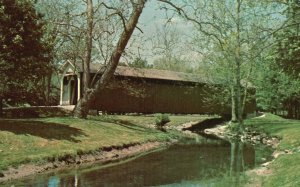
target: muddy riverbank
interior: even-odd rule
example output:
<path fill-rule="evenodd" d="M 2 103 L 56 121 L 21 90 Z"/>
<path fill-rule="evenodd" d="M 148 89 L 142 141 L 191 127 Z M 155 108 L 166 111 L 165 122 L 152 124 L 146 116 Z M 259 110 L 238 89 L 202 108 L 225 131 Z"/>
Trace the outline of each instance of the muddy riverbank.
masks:
<path fill-rule="evenodd" d="M 36 165 L 38 164 L 25 164 L 20 166 L 16 168 L 11 167 L 7 170 L 2 173 L 2 177 L 0 177 L 0 182 L 4 182 L 10 180 L 21 178 L 27 176 L 52 170 L 57 170 L 78 165 L 90 164 L 91 163 L 100 164 L 98 163 L 106 164 L 117 161 L 128 159 L 139 155 L 140 154 L 144 154 L 148 152 L 153 151 L 157 149 L 161 149 L 171 144 L 170 142 L 149 142 L 147 143 L 139 144 L 125 145 L 121 147 L 111 147 L 103 148 L 99 151 L 95 151 L 92 153 L 73 156 L 69 156 L 67 155 L 59 160 L 51 161 L 44 164 Z"/>

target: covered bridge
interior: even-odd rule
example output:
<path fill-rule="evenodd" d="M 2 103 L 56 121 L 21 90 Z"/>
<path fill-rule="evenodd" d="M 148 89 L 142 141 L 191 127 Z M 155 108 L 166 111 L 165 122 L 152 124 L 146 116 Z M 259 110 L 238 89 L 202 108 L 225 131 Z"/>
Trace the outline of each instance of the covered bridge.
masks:
<path fill-rule="evenodd" d="M 223 89 L 222 85 L 214 84 L 210 81 L 198 75 L 164 70 L 135 68 L 124 66 L 118 66 L 113 79 L 109 84 L 106 89 L 101 92 L 93 103 L 92 109 L 110 113 L 162 113 L 185 114 L 230 114 L 231 111 L 229 99 L 222 98 Z M 69 61 L 63 65 L 62 69 L 61 88 L 60 105 L 75 105 L 81 97 L 83 92 L 82 79 L 83 71 L 82 64 L 74 64 Z M 104 70 L 105 66 L 98 64 L 91 64 L 90 70 L 91 74 L 91 79 L 97 72 L 99 78 Z M 256 106 L 255 99 L 248 101 L 245 108 L 247 113 L 251 113 L 255 111 Z"/>

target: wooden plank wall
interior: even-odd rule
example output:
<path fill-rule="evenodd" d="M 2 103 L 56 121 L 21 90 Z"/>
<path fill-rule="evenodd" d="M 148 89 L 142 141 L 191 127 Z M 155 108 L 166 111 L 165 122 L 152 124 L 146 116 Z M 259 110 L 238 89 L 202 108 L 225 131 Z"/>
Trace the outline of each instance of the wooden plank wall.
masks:
<path fill-rule="evenodd" d="M 172 81 L 149 79 L 133 78 L 115 77 L 114 81 L 110 83 L 109 87 L 101 92 L 93 103 L 92 109 L 110 113 L 161 113 L 184 114 L 230 114 L 231 112 L 229 98 L 222 98 L 223 90 L 220 86 L 211 86 L 204 84 L 199 84 L 184 82 Z M 246 113 L 250 113 L 255 112 L 256 106 L 254 98 L 246 104 Z"/>

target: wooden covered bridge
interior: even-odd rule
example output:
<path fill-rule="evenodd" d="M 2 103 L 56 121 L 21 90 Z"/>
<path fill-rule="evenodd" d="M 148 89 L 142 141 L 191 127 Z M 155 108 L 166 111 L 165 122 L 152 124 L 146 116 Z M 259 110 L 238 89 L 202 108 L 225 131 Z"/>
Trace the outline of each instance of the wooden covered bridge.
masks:
<path fill-rule="evenodd" d="M 101 92 L 93 103 L 92 109 L 110 113 L 161 113 L 184 114 L 231 114 L 230 102 L 223 98 L 219 99 L 220 95 L 224 89 L 221 85 L 215 84 L 208 80 L 198 75 L 164 70 L 135 68 L 124 66 L 118 66 L 113 79 L 106 89 Z M 68 61 L 63 65 L 62 69 L 61 88 L 60 105 L 75 105 L 81 97 L 83 88 L 82 83 L 83 71 L 81 65 L 75 64 Z M 97 73 L 100 77 L 104 67 L 102 64 L 90 64 L 91 78 Z M 256 106 L 255 99 L 251 99 L 246 105 L 245 109 L 246 113 L 251 113 L 255 111 Z"/>

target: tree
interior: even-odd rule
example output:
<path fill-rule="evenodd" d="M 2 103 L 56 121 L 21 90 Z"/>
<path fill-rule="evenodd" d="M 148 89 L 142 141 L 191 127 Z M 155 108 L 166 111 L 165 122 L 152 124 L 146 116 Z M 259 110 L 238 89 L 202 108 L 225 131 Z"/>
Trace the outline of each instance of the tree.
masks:
<path fill-rule="evenodd" d="M 152 48 L 153 54 L 155 58 L 153 62 L 153 67 L 156 69 L 173 70 L 171 71 L 187 72 L 191 73 L 193 70 L 192 66 L 191 59 L 187 60 L 184 55 L 188 53 L 188 49 L 186 48 L 183 49 L 182 46 L 185 45 L 183 36 L 184 34 L 177 29 L 177 24 L 172 22 L 172 18 L 170 18 L 166 24 L 161 27 L 162 28 L 157 27 L 155 35 L 151 41 L 152 43 Z"/>
<path fill-rule="evenodd" d="M 278 12 L 277 3 L 273 2 L 238 0 L 233 1 L 223 0 L 214 1 L 210 0 L 203 1 L 189 1 L 189 4 L 185 4 L 181 6 L 177 6 L 169 2 L 168 4 L 173 8 L 185 19 L 190 21 L 195 24 L 199 34 L 200 47 L 203 54 L 211 53 L 218 58 L 210 58 L 210 65 L 217 67 L 221 64 L 222 70 L 226 78 L 220 81 L 226 84 L 231 92 L 232 102 L 232 121 L 237 121 L 242 132 L 243 128 L 243 116 L 244 104 L 246 100 L 248 83 L 253 67 L 260 57 L 267 45 L 272 32 L 281 26 L 281 21 L 276 20 Z M 242 87 L 242 80 L 246 83 Z M 212 74 L 218 74 L 218 71 Z M 208 45 L 200 45 L 204 43 Z M 216 51 L 215 53 L 210 51 Z M 162 0 L 160 1 L 167 2 Z"/>
<path fill-rule="evenodd" d="M 105 87 L 113 76 L 118 64 L 122 54 L 135 28 L 138 22 L 138 20 L 143 10 L 146 0 L 142 0 L 134 1 L 132 0 L 131 3 L 132 7 L 132 11 L 130 16 L 128 20 L 123 19 L 123 31 L 118 41 L 116 46 L 111 55 L 106 68 L 103 74 L 100 79 L 96 82 L 95 86 L 91 89 L 85 90 L 83 96 L 76 106 L 74 110 L 74 116 L 77 117 L 82 118 L 86 118 L 90 107 L 97 94 L 103 89 L 105 88 Z"/>
<path fill-rule="evenodd" d="M 84 85 L 84 90 L 88 89 L 92 78 L 89 74 L 89 67 L 91 62 L 106 64 L 110 53 L 110 49 L 114 46 L 115 38 L 119 33 L 115 27 L 116 23 L 115 19 L 111 19 L 113 16 L 104 5 L 104 3 L 99 1 L 94 6 L 93 1 L 85 1 L 71 0 L 67 1 L 63 0 L 39 0 L 36 6 L 39 11 L 43 13 L 44 18 L 47 22 L 46 28 L 47 28 L 46 32 L 48 37 L 52 43 L 53 47 L 53 59 L 52 63 L 54 70 L 51 76 L 58 74 L 61 66 L 67 60 L 77 64 L 81 63 L 85 72 L 83 77 Z"/>
<path fill-rule="evenodd" d="M 277 58 L 277 62 L 281 67 L 285 69 L 285 71 L 299 78 L 300 68 L 300 14 L 300 2 L 295 0 L 290 0 L 286 11 L 287 22 L 287 26 L 283 29 L 280 32 L 276 33 L 277 43 L 277 49 L 276 49 L 278 53 Z"/>
<path fill-rule="evenodd" d="M 128 41 L 124 41 L 124 39 L 131 36 L 133 31 L 129 22 L 130 20 L 130 16 L 139 8 L 140 4 L 144 5 L 146 1 L 133 0 L 129 2 L 125 1 L 99 1 L 95 2 L 91 0 L 86 0 L 81 3 L 77 0 L 63 1 L 65 0 L 40 0 L 38 7 L 46 14 L 47 20 L 50 24 L 50 30 L 55 46 L 55 56 L 57 65 L 61 64 L 61 61 L 70 60 L 76 63 L 82 63 L 84 71 L 84 95 L 89 95 L 90 92 L 95 89 L 97 83 L 90 85 L 90 82 L 94 82 L 96 75 L 93 77 L 89 77 L 89 67 L 90 63 L 101 63 L 108 67 L 112 67 L 111 64 L 112 59 L 119 61 L 122 56 L 123 58 L 125 48 Z M 110 69 L 108 74 L 114 73 L 115 65 L 114 63 L 113 69 L 107 68 L 106 70 Z M 79 106 L 75 110 L 74 115 L 78 117 Z M 86 117 L 87 112 L 83 112 L 86 113 L 81 117 Z M 120 50 L 125 43 L 124 49 Z M 81 39 L 85 37 L 85 41 Z"/>
<path fill-rule="evenodd" d="M 142 57 L 138 57 L 134 59 L 132 63 L 129 63 L 130 68 L 131 67 L 142 68 L 146 68 L 150 69 L 148 68 L 153 68 L 153 65 L 148 64 L 147 60 L 145 59 L 140 58 Z"/>
<path fill-rule="evenodd" d="M 254 75 L 252 81 L 255 84 L 256 88 L 257 105 L 259 110 L 266 111 L 270 111 L 277 114 L 286 115 L 291 118 L 300 118 L 300 103 L 298 103 L 300 90 L 299 89 L 299 48 L 299 31 L 298 34 L 300 24 L 299 19 L 299 2 L 292 0 L 288 1 L 281 1 L 276 5 L 283 10 L 281 16 L 274 14 L 274 15 L 279 16 L 280 26 L 275 29 L 270 29 L 269 47 L 263 50 L 258 57 L 259 61 L 254 68 Z"/>
<path fill-rule="evenodd" d="M 49 63 L 52 57 L 51 50 L 51 46 L 48 41 L 44 37 L 44 23 L 41 15 L 36 12 L 31 1 L 23 0 L 0 0 L 0 72 L 1 76 L 0 85 L 0 96 L 7 99 L 10 98 L 14 102 L 30 100 L 32 101 L 37 98 L 30 98 L 35 92 L 37 87 L 41 82 L 44 76 L 48 74 L 49 69 L 51 69 L 50 63 Z"/>
<path fill-rule="evenodd" d="M 93 7 L 93 1 L 91 0 L 86 0 L 87 6 L 86 13 L 87 21 L 86 40 L 85 52 L 85 56 L 83 64 L 83 78 L 84 94 L 87 94 L 88 90 L 90 87 L 90 67 L 92 51 L 93 33 L 93 12 L 94 14 Z"/>
<path fill-rule="evenodd" d="M 295 84 L 290 84 L 290 88 L 287 90 L 291 90 L 293 92 L 288 92 L 289 94 L 282 103 L 284 103 L 284 107 L 288 112 L 287 117 L 299 119 L 300 117 L 300 105 L 299 101 L 300 97 L 300 91 L 299 89 L 300 79 L 299 75 L 300 71 L 300 23 L 300 2 L 295 0 L 290 0 L 288 5 L 287 12 L 287 27 L 283 29 L 282 33 L 278 33 L 278 39 L 279 39 L 277 51 L 278 51 L 277 59 L 277 63 L 285 70 L 285 73 L 289 74 L 291 78 L 291 82 L 297 83 Z"/>
<path fill-rule="evenodd" d="M 269 56 L 261 61 L 260 65 L 256 67 L 255 72 L 255 78 L 253 82 L 256 86 L 256 96 L 257 106 L 259 110 L 264 111 L 268 111 L 277 114 L 284 115 L 291 118 L 300 118 L 299 103 L 298 104 L 300 89 L 300 83 L 299 79 L 295 79 L 294 75 L 288 73 L 277 63 L 276 56 L 276 45 L 268 51 Z"/>
<path fill-rule="evenodd" d="M 267 68 L 270 69 L 269 73 L 260 73 L 265 76 L 264 79 L 265 79 L 260 88 L 259 93 L 260 98 L 265 98 L 260 100 L 259 104 L 266 110 L 270 110 L 274 112 L 279 111 L 287 111 L 287 117 L 292 118 L 300 118 L 300 104 L 298 101 L 300 97 L 300 92 L 299 88 L 300 80 L 299 82 L 300 64 L 299 65 L 300 56 L 300 1 L 291 0 L 287 2 L 285 12 L 286 17 L 285 26 L 273 35 L 275 39 L 274 41 L 275 45 L 269 53 L 269 57 L 266 69 Z M 271 87 L 263 84 L 271 84 Z M 262 102 L 264 101 L 270 101 L 268 102 Z"/>

